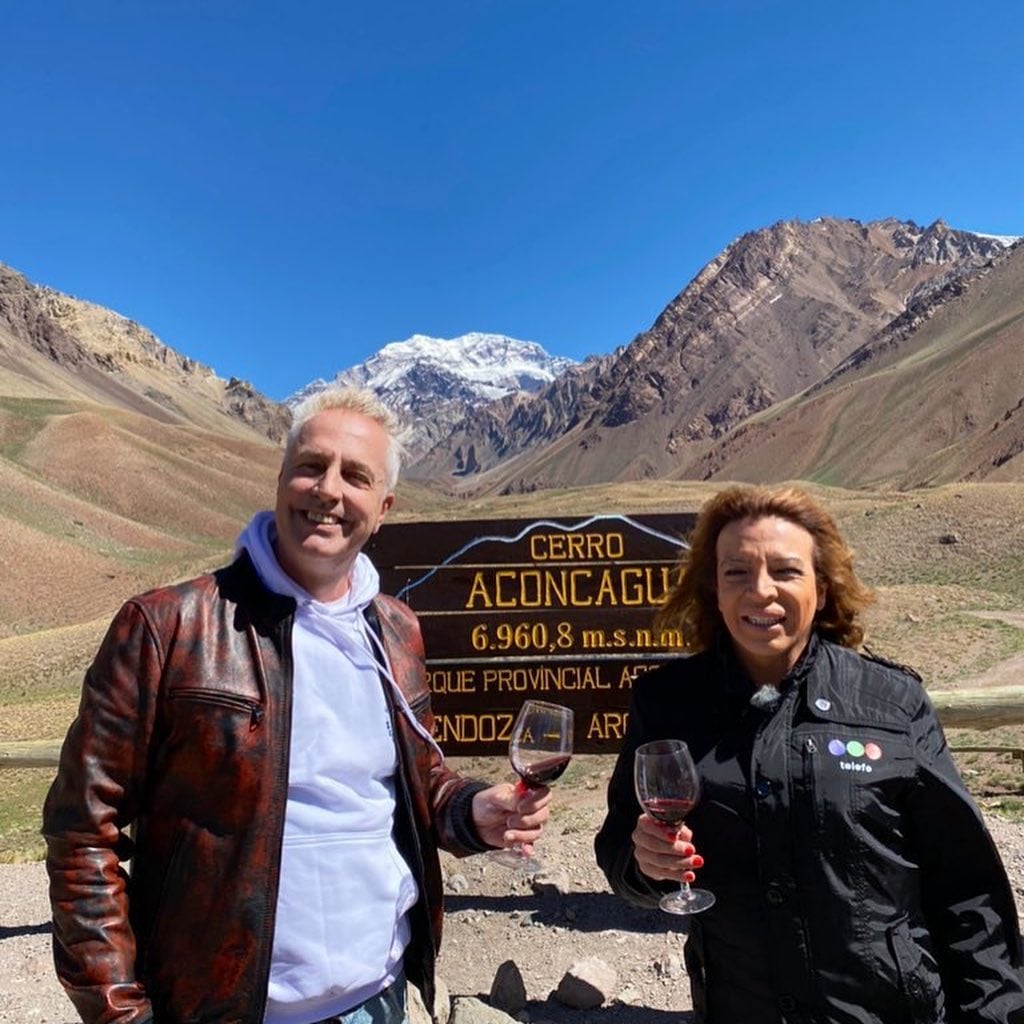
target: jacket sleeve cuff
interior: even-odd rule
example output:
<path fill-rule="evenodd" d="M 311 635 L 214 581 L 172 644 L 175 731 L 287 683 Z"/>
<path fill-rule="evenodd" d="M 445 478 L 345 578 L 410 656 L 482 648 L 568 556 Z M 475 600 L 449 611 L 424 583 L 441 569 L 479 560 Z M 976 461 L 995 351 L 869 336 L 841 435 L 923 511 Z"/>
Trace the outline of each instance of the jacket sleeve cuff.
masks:
<path fill-rule="evenodd" d="M 489 787 L 489 783 L 474 780 L 468 782 L 459 789 L 450 802 L 449 809 L 452 832 L 457 844 L 468 854 L 484 852 L 493 848 L 479 836 L 472 817 L 472 801 L 477 793 Z"/>

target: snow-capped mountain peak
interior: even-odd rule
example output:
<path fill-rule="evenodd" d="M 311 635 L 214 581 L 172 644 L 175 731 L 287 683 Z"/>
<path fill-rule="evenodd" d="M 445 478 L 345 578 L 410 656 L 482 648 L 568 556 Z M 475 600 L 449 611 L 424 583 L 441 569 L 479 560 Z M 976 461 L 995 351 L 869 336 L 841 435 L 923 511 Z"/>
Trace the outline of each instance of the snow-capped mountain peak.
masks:
<path fill-rule="evenodd" d="M 477 394 L 480 400 L 489 401 L 514 391 L 535 391 L 575 364 L 570 360 L 551 356 L 535 342 L 517 340 L 503 335 L 474 332 L 450 339 L 436 338 L 418 334 L 404 341 L 391 342 L 359 366 L 340 373 L 336 379 L 340 382 L 359 383 L 383 394 L 397 386 L 412 372 L 421 372 L 429 366 Z"/>
<path fill-rule="evenodd" d="M 440 435 L 440 429 L 462 418 L 471 409 L 514 393 L 535 392 L 577 364 L 573 360 L 549 355 L 539 344 L 498 334 L 473 332 L 449 340 L 417 334 L 405 340 L 388 343 L 362 363 L 338 373 L 331 383 L 317 379 L 286 400 L 289 406 L 330 385 L 357 385 L 371 389 L 409 425 L 412 433 L 410 447 L 415 450 Z"/>

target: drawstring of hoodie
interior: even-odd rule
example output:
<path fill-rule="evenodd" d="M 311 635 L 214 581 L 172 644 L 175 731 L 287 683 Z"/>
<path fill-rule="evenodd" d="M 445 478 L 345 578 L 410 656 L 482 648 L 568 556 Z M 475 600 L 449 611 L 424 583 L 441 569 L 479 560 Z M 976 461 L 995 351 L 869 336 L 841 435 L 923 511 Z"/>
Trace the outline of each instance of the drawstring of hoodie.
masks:
<path fill-rule="evenodd" d="M 398 706 L 406 719 L 417 733 L 440 757 L 444 756 L 439 744 L 422 724 L 412 710 L 401 688 L 391 672 L 386 650 L 379 636 L 367 624 L 361 615 L 360 620 L 360 631 L 375 654 L 378 667 L 389 684 Z"/>

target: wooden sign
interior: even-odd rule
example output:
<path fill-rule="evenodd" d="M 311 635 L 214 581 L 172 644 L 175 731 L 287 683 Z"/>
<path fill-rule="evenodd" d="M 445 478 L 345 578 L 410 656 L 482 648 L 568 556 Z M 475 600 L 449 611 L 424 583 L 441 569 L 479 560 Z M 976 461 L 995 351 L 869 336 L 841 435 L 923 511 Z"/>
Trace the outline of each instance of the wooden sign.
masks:
<path fill-rule="evenodd" d="M 575 749 L 582 752 L 614 752 L 623 736 L 633 679 L 682 647 L 678 630 L 655 631 L 654 608 L 670 584 L 693 514 L 671 515 L 597 515 L 575 519 L 450 521 L 384 525 L 366 550 L 381 574 L 382 590 L 403 599 L 417 613 L 423 632 L 438 741 L 448 754 L 494 754 L 507 752 L 512 724 L 521 702 L 530 697 L 570 705 L 575 711 Z"/>

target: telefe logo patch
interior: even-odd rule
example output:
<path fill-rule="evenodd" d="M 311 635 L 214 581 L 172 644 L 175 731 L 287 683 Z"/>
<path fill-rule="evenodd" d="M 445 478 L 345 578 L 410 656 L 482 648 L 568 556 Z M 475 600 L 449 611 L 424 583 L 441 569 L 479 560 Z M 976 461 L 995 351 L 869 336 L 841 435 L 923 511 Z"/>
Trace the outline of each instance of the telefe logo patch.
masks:
<path fill-rule="evenodd" d="M 839 760 L 839 766 L 842 770 L 866 773 L 870 773 L 874 770 L 871 765 L 865 761 L 878 761 L 882 756 L 882 749 L 877 743 L 869 742 L 865 744 L 857 740 L 844 741 L 834 737 L 828 744 L 828 752 L 838 758 L 848 757 L 856 760 Z"/>

